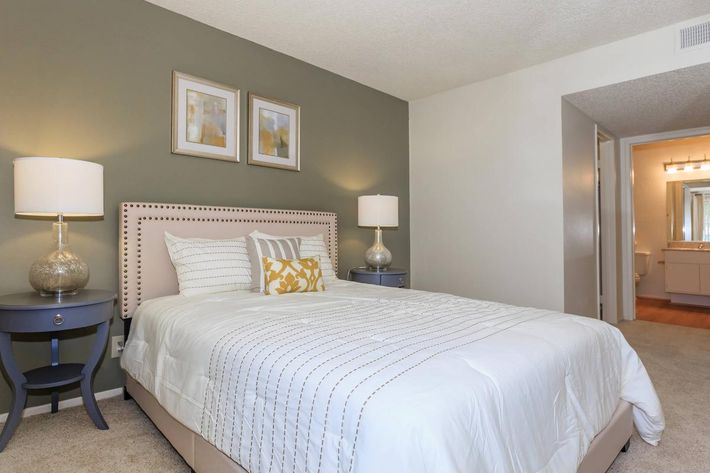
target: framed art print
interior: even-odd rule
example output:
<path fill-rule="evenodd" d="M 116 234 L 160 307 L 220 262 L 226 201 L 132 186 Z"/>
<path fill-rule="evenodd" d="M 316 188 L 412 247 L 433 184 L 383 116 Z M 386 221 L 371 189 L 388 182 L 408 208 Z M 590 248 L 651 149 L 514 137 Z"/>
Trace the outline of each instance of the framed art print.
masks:
<path fill-rule="evenodd" d="M 248 163 L 257 165 L 296 171 L 300 171 L 300 106 L 262 97 L 249 93 L 249 140 Z"/>
<path fill-rule="evenodd" d="M 172 139 L 172 153 L 239 162 L 239 113 L 240 91 L 221 84 L 173 71 Z"/>

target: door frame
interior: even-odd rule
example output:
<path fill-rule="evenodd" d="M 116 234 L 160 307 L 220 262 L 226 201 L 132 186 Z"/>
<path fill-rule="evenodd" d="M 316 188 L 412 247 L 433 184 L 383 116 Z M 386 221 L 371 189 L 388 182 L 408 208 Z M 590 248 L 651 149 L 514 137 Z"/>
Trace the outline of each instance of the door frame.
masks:
<path fill-rule="evenodd" d="M 601 268 L 597 271 L 601 273 L 601 287 L 597 288 L 601 291 L 601 319 L 612 324 L 616 324 L 618 320 L 617 299 L 617 292 L 616 209 L 616 182 L 615 149 L 616 141 L 613 136 L 597 127 L 597 166 L 599 189 L 600 194 L 597 199 L 599 209 L 597 231 L 598 235 L 597 252 L 601 245 L 601 251 L 597 256 L 597 262 L 601 261 Z"/>
<path fill-rule="evenodd" d="M 641 144 L 704 135 L 710 135 L 710 126 L 697 128 L 680 130 L 628 137 L 620 139 L 620 181 L 621 255 L 622 320 L 635 320 L 634 248 L 635 228 L 634 224 L 633 179 L 633 146 Z"/>

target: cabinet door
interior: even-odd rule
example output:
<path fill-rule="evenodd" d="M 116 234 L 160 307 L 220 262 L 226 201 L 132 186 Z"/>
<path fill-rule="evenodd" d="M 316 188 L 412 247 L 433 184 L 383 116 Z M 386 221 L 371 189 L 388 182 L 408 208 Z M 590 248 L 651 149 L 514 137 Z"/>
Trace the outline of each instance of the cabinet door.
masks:
<path fill-rule="evenodd" d="M 689 263 L 672 263 L 666 262 L 665 280 L 666 284 L 666 291 L 673 293 L 700 294 L 700 265 Z"/>
<path fill-rule="evenodd" d="M 710 264 L 700 264 L 700 293 L 704 295 L 710 295 Z"/>

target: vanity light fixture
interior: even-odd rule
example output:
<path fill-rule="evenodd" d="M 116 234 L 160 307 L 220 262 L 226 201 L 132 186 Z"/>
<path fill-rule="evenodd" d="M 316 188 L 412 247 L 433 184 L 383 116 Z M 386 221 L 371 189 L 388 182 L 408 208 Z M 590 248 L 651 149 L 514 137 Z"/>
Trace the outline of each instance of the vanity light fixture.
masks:
<path fill-rule="evenodd" d="M 679 172 L 710 171 L 710 162 L 705 154 L 704 159 L 692 161 L 689 156 L 687 162 L 674 162 L 672 158 L 669 162 L 664 163 L 664 169 L 667 174 L 671 174 Z"/>

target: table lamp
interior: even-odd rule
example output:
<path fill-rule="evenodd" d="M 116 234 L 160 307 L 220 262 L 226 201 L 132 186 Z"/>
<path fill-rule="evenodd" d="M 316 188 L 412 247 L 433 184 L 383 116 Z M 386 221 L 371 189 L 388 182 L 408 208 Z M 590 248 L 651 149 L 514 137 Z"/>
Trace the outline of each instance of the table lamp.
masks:
<path fill-rule="evenodd" d="M 379 195 L 368 195 L 358 197 L 358 226 L 365 227 L 376 227 L 374 244 L 365 252 L 365 261 L 369 269 L 380 270 L 387 270 L 391 263 L 392 259 L 391 252 L 384 246 L 382 236 L 382 227 L 398 227 L 398 196 Z"/>
<path fill-rule="evenodd" d="M 89 266 L 77 255 L 72 252 L 68 244 L 68 227 L 64 217 L 100 217 L 104 214 L 103 191 L 103 166 L 90 162 L 70 159 L 43 157 L 25 157 L 14 159 L 14 194 L 15 214 L 19 216 L 44 217 L 57 217 L 57 222 L 53 223 L 54 250 L 34 262 L 30 268 L 29 279 L 31 286 L 43 296 L 59 296 L 75 294 L 89 282 Z"/>

